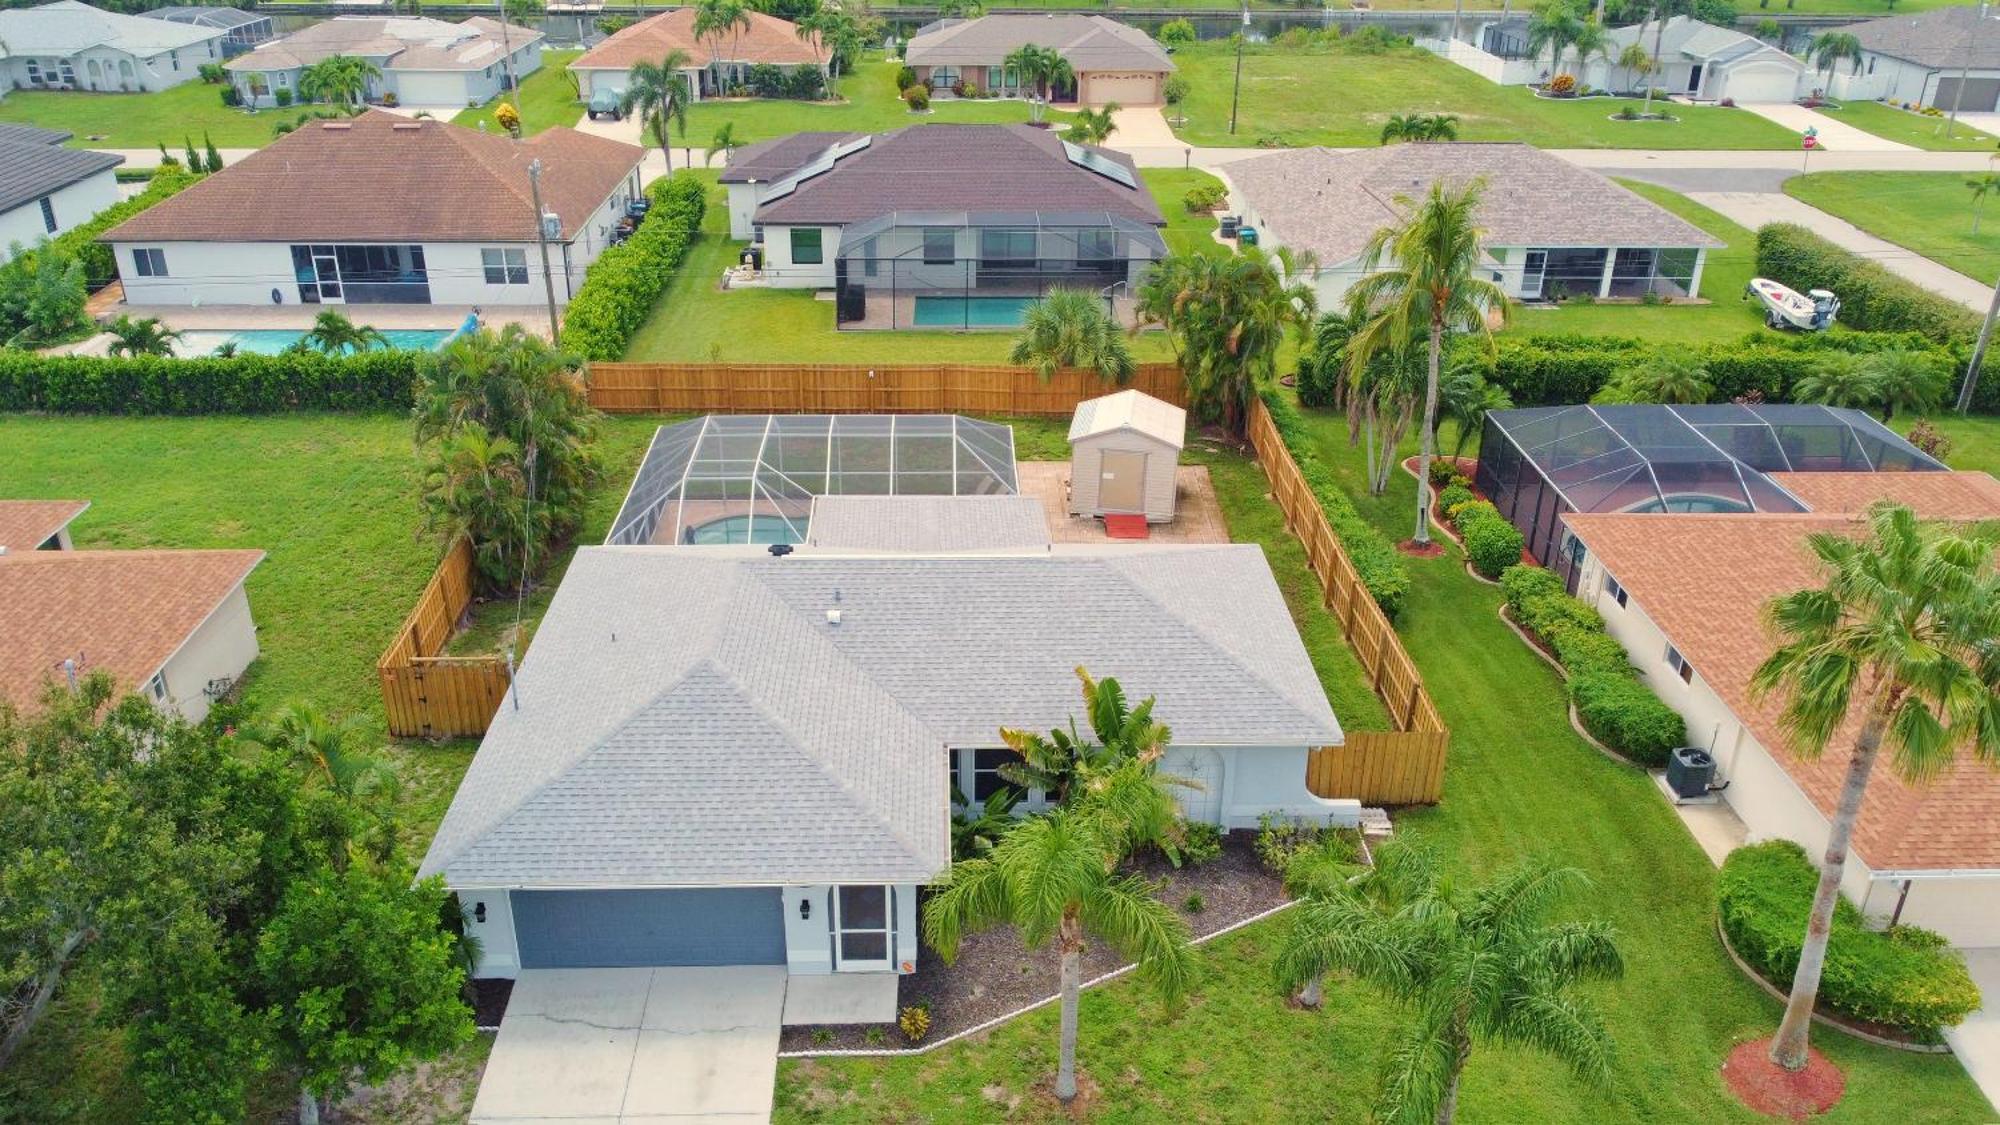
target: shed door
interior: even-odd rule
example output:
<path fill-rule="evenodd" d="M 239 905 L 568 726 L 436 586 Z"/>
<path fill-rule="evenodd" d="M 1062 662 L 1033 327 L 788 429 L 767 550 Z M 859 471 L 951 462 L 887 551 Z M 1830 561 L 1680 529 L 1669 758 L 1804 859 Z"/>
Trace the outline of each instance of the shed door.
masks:
<path fill-rule="evenodd" d="M 588 891 L 515 891 L 510 895 L 522 968 L 548 968 L 783 964 L 786 960 L 781 891 L 777 888 L 707 888 Z"/>
<path fill-rule="evenodd" d="M 1116 513 L 1144 513 L 1144 484 L 1148 455 L 1142 452 L 1115 450 L 1105 450 L 1101 452 L 1098 506 L 1101 511 Z"/>
<path fill-rule="evenodd" d="M 2000 79 L 1990 78 L 1972 78 L 1963 80 L 1964 92 L 1962 100 L 1958 100 L 1959 77 L 1941 78 L 1932 104 L 1948 113 L 1956 105 L 1961 111 L 1976 112 L 1990 112 L 1996 110 L 1996 103 L 2000 103 Z"/>

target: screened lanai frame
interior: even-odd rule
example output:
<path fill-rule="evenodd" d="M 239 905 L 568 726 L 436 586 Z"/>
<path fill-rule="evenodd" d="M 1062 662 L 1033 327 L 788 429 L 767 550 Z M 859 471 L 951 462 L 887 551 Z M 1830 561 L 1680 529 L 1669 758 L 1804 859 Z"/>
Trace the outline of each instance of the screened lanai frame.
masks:
<path fill-rule="evenodd" d="M 820 495 L 1012 495 L 1018 492 L 1013 434 L 1010 426 L 951 415 L 713 415 L 659 427 L 606 539 L 607 544 L 803 543 L 813 497 Z"/>
<path fill-rule="evenodd" d="M 1485 422 L 1475 484 L 1524 535 L 1529 552 L 1573 583 L 1580 545 L 1567 536 L 1560 517 L 1566 512 L 1807 512 L 1808 506 L 1766 474 L 1775 471 L 1938 471 L 1946 468 L 1861 411 L 1821 406 L 1706 404 L 1702 405 L 1586 405 L 1542 407 L 1490 412 Z"/>

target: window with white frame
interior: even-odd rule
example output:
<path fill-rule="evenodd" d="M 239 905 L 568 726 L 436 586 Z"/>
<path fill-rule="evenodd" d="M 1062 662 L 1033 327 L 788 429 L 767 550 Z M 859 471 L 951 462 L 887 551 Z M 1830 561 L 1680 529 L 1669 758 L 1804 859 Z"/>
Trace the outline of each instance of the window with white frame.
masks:
<path fill-rule="evenodd" d="M 481 251 L 485 282 L 491 285 L 525 285 L 530 283 L 525 249 L 511 248 L 485 248 Z"/>
<path fill-rule="evenodd" d="M 1691 683 L 1694 673 L 1693 667 L 1677 649 L 1670 643 L 1666 646 L 1665 661 L 1668 666 L 1683 682 Z"/>
<path fill-rule="evenodd" d="M 148 684 L 148 692 L 156 702 L 164 702 L 167 697 L 167 687 L 163 670 L 153 676 Z"/>
<path fill-rule="evenodd" d="M 169 277 L 167 264 L 163 248 L 134 248 L 133 256 L 136 275 L 142 277 Z"/>
<path fill-rule="evenodd" d="M 1621 584 L 1609 573 L 1605 572 L 1603 576 L 1603 591 L 1614 600 L 1621 607 L 1625 607 L 1628 603 L 1628 594 Z"/>

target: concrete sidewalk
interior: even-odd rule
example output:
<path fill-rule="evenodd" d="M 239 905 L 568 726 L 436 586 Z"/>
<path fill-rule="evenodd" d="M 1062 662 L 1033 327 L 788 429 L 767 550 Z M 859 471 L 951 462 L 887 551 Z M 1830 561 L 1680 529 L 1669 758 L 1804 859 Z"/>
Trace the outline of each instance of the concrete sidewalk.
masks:
<path fill-rule="evenodd" d="M 1802 135 L 1808 127 L 1814 129 L 1821 144 L 1836 152 L 1915 152 L 1914 147 L 1880 137 L 1810 108 L 1790 103 L 1742 103 L 1740 108 Z"/>
<path fill-rule="evenodd" d="M 1782 194 L 1739 192 L 1691 192 L 1687 197 L 1752 230 L 1768 223 L 1779 222 L 1800 224 L 1836 244 L 1880 263 L 1885 268 L 1927 289 L 1983 314 L 1992 300 L 1991 286 L 1949 269 L 1912 251 L 1867 233 L 1841 219 Z"/>

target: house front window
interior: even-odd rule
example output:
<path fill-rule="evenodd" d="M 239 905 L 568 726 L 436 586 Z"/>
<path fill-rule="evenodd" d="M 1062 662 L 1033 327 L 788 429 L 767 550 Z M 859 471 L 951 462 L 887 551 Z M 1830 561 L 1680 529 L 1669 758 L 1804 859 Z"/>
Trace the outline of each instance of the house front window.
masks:
<path fill-rule="evenodd" d="M 167 687 L 163 670 L 152 677 L 148 685 L 148 692 L 156 702 L 164 702 L 167 697 Z"/>
<path fill-rule="evenodd" d="M 169 276 L 164 250 L 160 248 L 135 248 L 133 252 L 134 265 L 136 275 L 142 277 L 165 277 Z"/>
<path fill-rule="evenodd" d="M 823 264 L 823 231 L 819 228 L 791 228 L 789 233 L 791 260 L 794 265 Z"/>
<path fill-rule="evenodd" d="M 54 234 L 58 229 L 58 223 L 53 209 L 51 196 L 43 196 L 38 201 L 40 211 L 47 233 Z"/>
<path fill-rule="evenodd" d="M 481 251 L 485 282 L 490 285 L 525 285 L 530 283 L 525 249 L 515 248 L 486 248 Z"/>
<path fill-rule="evenodd" d="M 923 262 L 927 265 L 952 265 L 956 259 L 956 230 L 949 228 L 924 228 L 922 236 Z"/>
<path fill-rule="evenodd" d="M 1010 762 L 1018 762 L 1021 758 L 1011 750 L 1004 748 L 975 749 L 972 753 L 969 793 L 973 803 L 982 802 L 995 793 L 1006 791 L 1019 795 L 1024 795 L 1020 788 L 1006 781 L 999 772 L 1000 767 Z"/>

